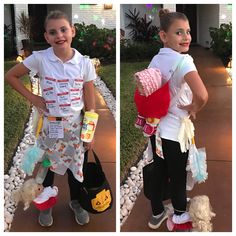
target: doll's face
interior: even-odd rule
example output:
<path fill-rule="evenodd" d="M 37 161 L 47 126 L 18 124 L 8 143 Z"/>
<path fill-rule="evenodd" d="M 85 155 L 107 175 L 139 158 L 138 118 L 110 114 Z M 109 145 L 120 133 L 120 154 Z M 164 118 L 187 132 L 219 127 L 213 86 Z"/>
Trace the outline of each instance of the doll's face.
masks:
<path fill-rule="evenodd" d="M 42 184 L 37 184 L 35 187 L 35 193 L 36 197 L 40 194 L 41 194 L 44 188 Z"/>

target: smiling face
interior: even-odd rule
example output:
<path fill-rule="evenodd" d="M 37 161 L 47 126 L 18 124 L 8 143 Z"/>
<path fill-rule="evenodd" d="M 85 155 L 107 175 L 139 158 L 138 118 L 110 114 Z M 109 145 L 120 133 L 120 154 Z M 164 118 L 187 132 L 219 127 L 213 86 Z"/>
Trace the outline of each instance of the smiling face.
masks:
<path fill-rule="evenodd" d="M 46 27 L 46 31 L 44 34 L 46 41 L 52 46 L 55 51 L 62 49 L 70 49 L 71 45 L 72 39 L 75 35 L 75 28 L 71 26 L 67 20 L 62 18 L 63 19 L 52 19 L 48 21 Z"/>
<path fill-rule="evenodd" d="M 168 30 L 166 32 L 162 30 L 159 34 L 161 39 L 164 44 L 164 47 L 170 48 L 180 53 L 185 52 L 187 52 L 189 49 L 190 44 L 191 40 L 190 29 L 189 22 L 185 20 L 179 19 L 177 20 L 176 18 L 170 26 Z"/>

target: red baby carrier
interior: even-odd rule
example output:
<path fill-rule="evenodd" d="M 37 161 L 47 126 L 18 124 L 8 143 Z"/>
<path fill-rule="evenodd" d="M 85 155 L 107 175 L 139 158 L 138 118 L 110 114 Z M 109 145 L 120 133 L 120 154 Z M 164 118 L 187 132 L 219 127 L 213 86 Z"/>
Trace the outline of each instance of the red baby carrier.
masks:
<path fill-rule="evenodd" d="M 144 96 L 139 93 L 138 89 L 136 89 L 134 96 L 134 100 L 139 115 L 145 117 L 145 118 L 150 117 L 159 119 L 167 114 L 170 104 L 170 92 L 169 85 L 175 71 L 179 68 L 183 61 L 185 57 L 184 55 L 177 64 L 173 68 L 171 78 L 165 84 L 150 95 L 148 96 Z"/>
<path fill-rule="evenodd" d="M 167 114 L 170 102 L 170 97 L 169 82 L 167 82 L 167 83 L 147 97 L 145 96 L 140 95 L 140 94 L 137 88 L 134 95 L 134 100 L 139 114 L 144 117 L 152 117 L 157 118 L 159 119 Z"/>

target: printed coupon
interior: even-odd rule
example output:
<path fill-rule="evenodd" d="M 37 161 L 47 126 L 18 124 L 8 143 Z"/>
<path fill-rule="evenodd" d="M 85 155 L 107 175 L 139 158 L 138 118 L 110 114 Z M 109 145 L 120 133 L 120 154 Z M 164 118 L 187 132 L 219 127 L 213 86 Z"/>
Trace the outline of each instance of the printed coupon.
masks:
<path fill-rule="evenodd" d="M 49 124 L 49 138 L 64 138 L 64 134 L 63 123 L 62 121 L 50 121 Z"/>

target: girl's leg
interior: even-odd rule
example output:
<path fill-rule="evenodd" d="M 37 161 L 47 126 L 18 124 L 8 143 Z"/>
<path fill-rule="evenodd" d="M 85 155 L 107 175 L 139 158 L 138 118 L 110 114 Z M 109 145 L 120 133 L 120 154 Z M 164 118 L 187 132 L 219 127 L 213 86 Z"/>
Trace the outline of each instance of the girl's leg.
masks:
<path fill-rule="evenodd" d="M 46 187 L 52 186 L 54 181 L 54 172 L 52 172 L 49 168 L 46 176 L 43 182 L 43 186 Z"/>
<path fill-rule="evenodd" d="M 70 196 L 71 200 L 77 200 L 80 193 L 80 190 L 82 186 L 82 183 L 80 182 L 76 179 L 75 178 L 73 174 L 70 169 L 67 169 L 68 178 L 68 182 L 70 191 Z"/>
<path fill-rule="evenodd" d="M 175 212 L 176 215 L 180 215 L 184 212 L 186 211 L 186 207 L 187 203 L 186 198 L 186 167 L 188 156 L 188 152 L 184 153 L 181 152 L 179 143 L 170 140 L 162 139 L 162 142 L 163 154 L 167 163 L 168 170 L 168 174 L 170 178 L 171 192 L 171 196 L 172 204 L 174 208 Z"/>
<path fill-rule="evenodd" d="M 161 214 L 164 210 L 163 201 L 166 196 L 167 187 L 168 179 L 167 172 L 166 161 L 158 156 L 157 157 L 156 150 L 155 139 L 155 135 L 154 135 L 150 137 L 152 147 L 154 163 L 155 163 L 155 174 L 152 181 L 153 182 L 153 186 L 151 198 L 151 204 L 153 215 L 157 215 Z"/>
<path fill-rule="evenodd" d="M 76 221 L 79 225 L 83 225 L 89 223 L 89 216 L 88 212 L 81 207 L 78 200 L 78 197 L 80 193 L 82 187 L 82 183 L 81 183 L 77 180 L 75 178 L 73 174 L 70 169 L 67 169 L 68 179 L 69 186 L 70 192 L 70 196 L 71 200 L 69 204 L 70 207 L 73 211 L 75 215 L 75 219 Z"/>
<path fill-rule="evenodd" d="M 47 227 L 52 225 L 53 224 L 52 209 L 53 208 L 48 208 L 50 209 L 44 210 L 39 212 L 39 216 L 38 219 L 40 225 L 44 227 Z M 52 172 L 49 168 L 46 176 L 43 182 L 43 186 L 46 187 L 52 186 L 54 181 L 54 172 Z"/>

